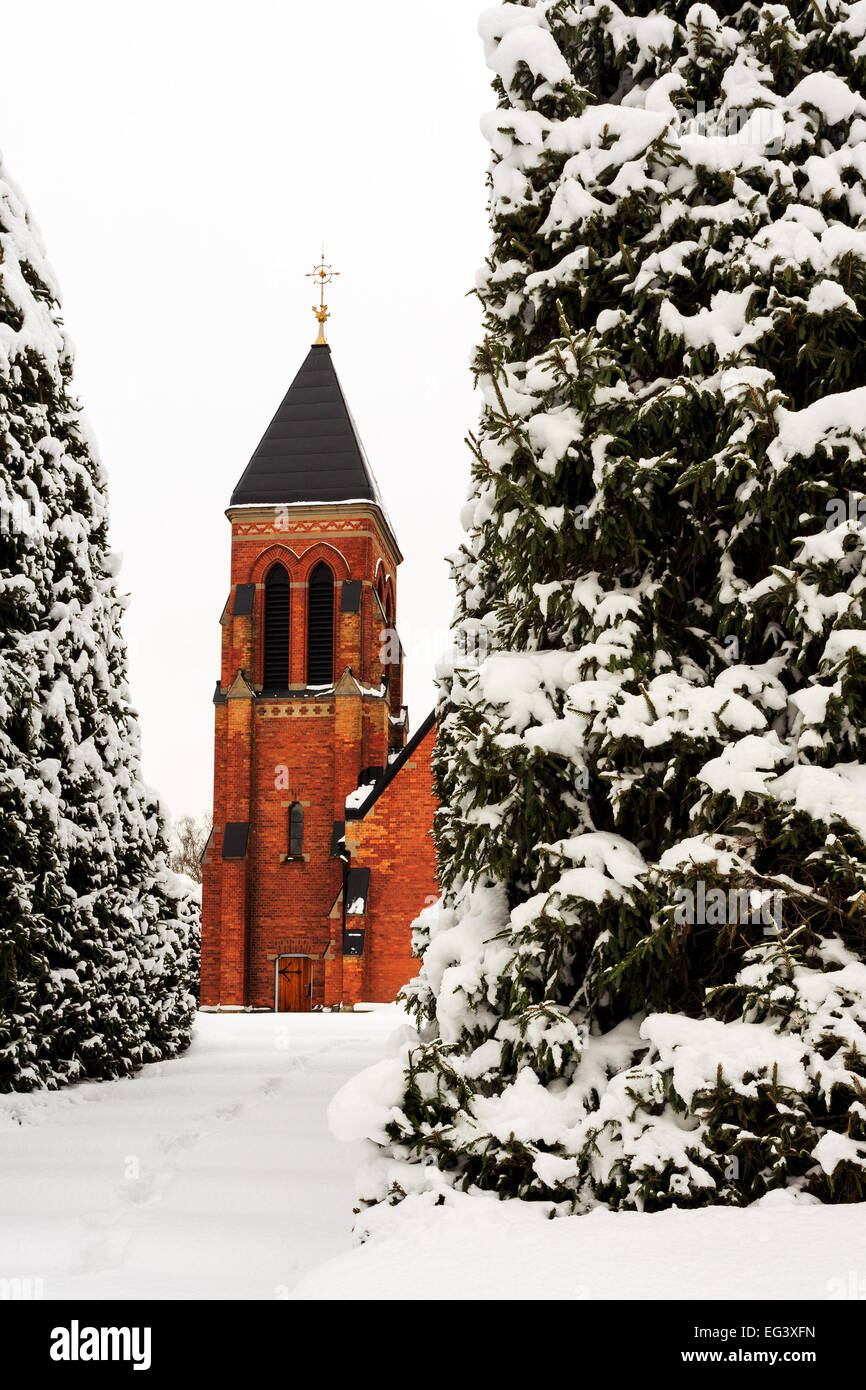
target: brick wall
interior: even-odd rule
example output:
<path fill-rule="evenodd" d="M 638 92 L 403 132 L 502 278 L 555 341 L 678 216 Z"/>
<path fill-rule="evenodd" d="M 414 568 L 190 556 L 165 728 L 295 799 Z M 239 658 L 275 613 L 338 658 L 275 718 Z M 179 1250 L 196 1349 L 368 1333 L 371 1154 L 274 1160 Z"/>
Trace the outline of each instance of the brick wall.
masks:
<path fill-rule="evenodd" d="M 355 923 L 365 929 L 364 967 L 359 997 L 370 1001 L 389 1001 L 418 972 L 419 961 L 412 956 L 409 927 L 420 909 L 439 896 L 432 828 L 436 802 L 433 792 L 431 759 L 436 737 L 433 727 L 361 820 L 346 822 L 346 843 L 352 857 L 352 864 L 371 868 L 366 915 Z"/>

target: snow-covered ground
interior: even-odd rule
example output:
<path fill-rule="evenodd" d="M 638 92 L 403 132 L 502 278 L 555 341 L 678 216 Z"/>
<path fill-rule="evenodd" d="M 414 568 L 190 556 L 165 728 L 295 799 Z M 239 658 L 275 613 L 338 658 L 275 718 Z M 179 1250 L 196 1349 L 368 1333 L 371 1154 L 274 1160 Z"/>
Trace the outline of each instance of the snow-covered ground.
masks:
<path fill-rule="evenodd" d="M 134 1079 L 22 1096 L 0 1096 L 0 1279 L 40 1279 L 45 1298 L 286 1298 L 305 1271 L 351 1246 L 353 1183 L 360 1148 L 336 1142 L 329 1134 L 325 1112 L 331 1095 L 352 1073 L 380 1057 L 384 1039 L 400 1024 L 402 1013 L 390 1006 L 356 1014 L 200 1014 L 191 1050 L 178 1060 L 146 1066 Z"/>
<path fill-rule="evenodd" d="M 563 1299 L 790 1298 L 866 1299 L 866 1206 L 820 1207 L 776 1197 L 742 1211 L 719 1208 L 645 1215 L 596 1212 L 589 1216 L 547 1221 L 536 1206 L 452 1194 L 446 1207 L 418 1197 L 374 1214 L 372 1240 L 354 1248 L 351 1233 L 354 1172 L 361 1158 L 360 1145 L 338 1143 L 329 1132 L 325 1111 L 334 1092 L 351 1076 L 380 1057 L 403 1015 L 392 1007 L 341 1015 L 200 1015 L 192 1048 L 181 1060 L 146 1067 L 134 1080 L 0 1099 L 0 1279 L 40 1279 L 45 1298 L 544 1298 Z"/>
<path fill-rule="evenodd" d="M 596 1212 L 549 1221 L 535 1205 L 458 1194 L 451 1195 L 448 1206 L 433 1207 L 426 1198 L 410 1197 L 398 1207 L 380 1210 L 370 1241 L 310 1271 L 293 1295 L 302 1299 L 472 1299 L 635 1300 L 730 1299 L 810 1300 L 866 1299 L 866 1205 L 829 1207 L 770 1202 L 742 1210 L 718 1207 L 694 1211 L 674 1210 L 653 1214 Z"/>

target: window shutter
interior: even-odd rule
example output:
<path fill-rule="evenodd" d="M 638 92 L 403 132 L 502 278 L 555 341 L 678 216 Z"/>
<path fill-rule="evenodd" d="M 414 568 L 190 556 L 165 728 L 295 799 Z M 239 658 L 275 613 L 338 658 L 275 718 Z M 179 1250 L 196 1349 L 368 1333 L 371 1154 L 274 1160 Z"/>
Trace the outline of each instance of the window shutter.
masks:
<path fill-rule="evenodd" d="M 330 685 L 333 681 L 334 637 L 334 580 L 332 570 L 321 561 L 310 574 L 308 597 L 308 622 L 307 685 Z"/>
<path fill-rule="evenodd" d="M 265 620 L 263 688 L 267 690 L 286 690 L 289 682 L 290 605 L 290 585 L 288 576 L 282 565 L 275 565 L 268 573 L 265 584 Z"/>

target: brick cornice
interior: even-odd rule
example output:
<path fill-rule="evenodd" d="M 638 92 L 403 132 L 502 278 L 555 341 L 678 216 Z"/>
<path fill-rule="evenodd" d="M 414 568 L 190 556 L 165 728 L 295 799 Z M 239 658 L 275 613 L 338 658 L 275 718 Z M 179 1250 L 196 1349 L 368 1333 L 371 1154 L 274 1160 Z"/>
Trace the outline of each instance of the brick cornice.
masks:
<path fill-rule="evenodd" d="M 306 503 L 283 506 L 267 505 L 254 505 L 228 508 L 225 513 L 237 535 L 287 541 L 287 537 L 302 535 L 312 538 L 330 539 L 347 534 L 370 534 L 369 528 L 371 524 L 396 568 L 402 561 L 403 557 L 393 533 L 382 513 L 376 505 L 362 502 L 344 503 L 334 502 L 320 504 Z M 284 517 L 288 518 L 289 526 L 276 524 Z"/>

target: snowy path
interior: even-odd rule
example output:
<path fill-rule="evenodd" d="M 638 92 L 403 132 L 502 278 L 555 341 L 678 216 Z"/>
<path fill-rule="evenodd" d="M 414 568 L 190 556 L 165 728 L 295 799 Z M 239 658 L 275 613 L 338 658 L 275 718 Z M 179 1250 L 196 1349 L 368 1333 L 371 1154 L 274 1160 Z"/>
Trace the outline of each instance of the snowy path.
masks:
<path fill-rule="evenodd" d="M 347 1078 L 381 1056 L 384 1041 L 400 1024 L 402 1013 L 390 1007 L 364 1013 L 331 1015 L 200 1015 L 192 1048 L 179 1060 L 148 1066 L 134 1079 L 29 1096 L 0 1096 L 0 1279 L 41 1279 L 45 1298 L 281 1298 L 313 1267 L 350 1248 L 354 1173 L 360 1148 L 338 1143 L 329 1135 L 325 1113 L 330 1097 Z"/>
<path fill-rule="evenodd" d="M 616 1299 L 736 1297 L 866 1299 L 866 1206 L 823 1208 L 772 1200 L 741 1212 L 722 1208 L 643 1215 L 605 1212 L 550 1223 L 535 1206 L 456 1194 L 449 1207 L 432 1207 L 421 1198 L 378 1210 L 374 1240 L 353 1248 L 351 1230 L 354 1178 L 361 1146 L 338 1143 L 329 1133 L 325 1113 L 332 1094 L 362 1067 L 377 1060 L 404 1015 L 390 1006 L 366 1013 L 335 1015 L 201 1015 L 191 1051 L 177 1061 L 149 1066 L 132 1080 L 27 1096 L 0 1096 L 0 1279 L 39 1279 L 45 1298 L 433 1298 Z"/>

